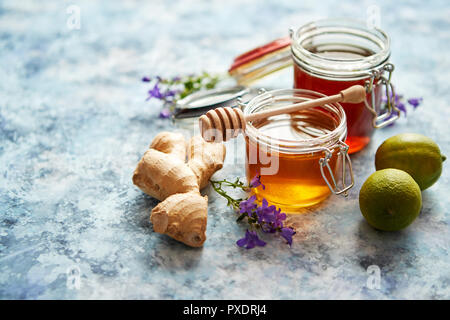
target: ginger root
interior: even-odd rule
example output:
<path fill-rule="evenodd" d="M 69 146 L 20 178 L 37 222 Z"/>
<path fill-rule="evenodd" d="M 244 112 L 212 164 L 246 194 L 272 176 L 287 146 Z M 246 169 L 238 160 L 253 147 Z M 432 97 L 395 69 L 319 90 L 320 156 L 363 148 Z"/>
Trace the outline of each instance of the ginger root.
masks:
<path fill-rule="evenodd" d="M 133 183 L 146 193 L 155 198 L 161 201 L 173 194 L 198 190 L 197 178 L 193 172 L 187 169 L 186 164 L 171 154 L 167 154 L 154 149 L 148 149 L 138 164 L 134 174 L 133 179 Z"/>
<path fill-rule="evenodd" d="M 192 247 L 201 247 L 206 239 L 206 233 L 208 200 L 206 196 L 201 196 L 200 190 L 206 186 L 211 176 L 218 170 L 222 168 L 225 157 L 225 146 L 221 143 L 207 143 L 199 136 L 192 137 L 188 145 L 181 134 L 170 132 L 162 132 L 156 136 L 138 164 L 133 176 L 133 183 L 144 192 L 161 201 L 151 212 L 150 218 L 155 232 L 167 235 Z M 188 160 L 186 163 L 186 147 L 188 147 Z"/>
<path fill-rule="evenodd" d="M 174 155 L 175 157 L 185 163 L 186 157 L 186 143 L 184 138 L 182 134 L 180 134 L 169 132 L 161 132 L 155 137 L 150 146 L 151 149 L 154 149 L 165 153 Z"/>
<path fill-rule="evenodd" d="M 186 193 L 177 193 L 169 197 L 164 201 L 160 202 L 152 211 L 151 216 L 151 220 L 153 224 L 154 231 L 159 233 L 166 234 L 175 239 L 191 246 L 196 247 L 202 246 L 206 238 L 207 213 L 208 201 L 207 196 L 202 197 L 199 192 L 190 192 Z"/>
<path fill-rule="evenodd" d="M 198 184 L 201 190 L 207 185 L 210 178 L 216 171 L 222 168 L 225 154 L 225 146 L 220 143 L 208 143 L 200 136 L 193 136 L 188 145 L 188 165 L 197 178 Z"/>

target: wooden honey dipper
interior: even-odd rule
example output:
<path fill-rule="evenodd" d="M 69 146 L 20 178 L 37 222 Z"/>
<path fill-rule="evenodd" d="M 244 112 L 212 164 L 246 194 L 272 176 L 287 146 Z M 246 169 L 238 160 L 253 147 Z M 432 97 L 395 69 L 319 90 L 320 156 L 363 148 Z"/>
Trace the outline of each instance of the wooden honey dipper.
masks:
<path fill-rule="evenodd" d="M 259 112 L 245 116 L 240 108 L 221 107 L 209 111 L 204 115 L 199 118 L 199 123 L 201 134 L 205 141 L 212 142 L 217 142 L 226 141 L 237 136 L 240 133 L 245 131 L 247 121 L 261 120 L 271 116 L 292 113 L 307 108 L 316 107 L 338 102 L 351 103 L 359 103 L 363 102 L 366 96 L 366 91 L 364 87 L 360 85 L 354 85 L 337 93 L 339 94 L 306 101 L 278 108 Z"/>

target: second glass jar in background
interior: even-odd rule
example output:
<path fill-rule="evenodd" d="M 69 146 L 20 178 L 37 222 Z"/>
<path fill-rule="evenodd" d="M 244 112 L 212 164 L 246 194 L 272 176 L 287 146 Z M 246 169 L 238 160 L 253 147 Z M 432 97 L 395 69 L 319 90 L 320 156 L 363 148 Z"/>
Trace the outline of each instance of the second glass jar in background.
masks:
<path fill-rule="evenodd" d="M 259 200 L 267 199 L 269 203 L 278 206 L 283 212 L 296 213 L 301 208 L 313 205 L 322 201 L 332 193 L 339 194 L 345 194 L 353 185 L 353 176 L 350 159 L 347 152 L 349 147 L 344 143 L 347 133 L 345 112 L 338 103 L 318 107 L 305 109 L 295 113 L 274 116 L 264 120 L 248 122 L 245 130 L 246 148 L 246 174 L 249 182 L 255 175 L 261 175 L 261 181 L 266 188 L 259 187 L 254 190 Z M 262 93 L 251 100 L 244 108 L 244 114 L 247 115 L 272 108 L 277 108 L 285 105 L 323 97 L 324 95 L 313 91 L 296 89 L 283 89 Z"/>
<path fill-rule="evenodd" d="M 362 22 L 339 20 L 326 20 L 309 23 L 295 31 L 291 31 L 291 46 L 294 63 L 294 87 L 317 91 L 329 95 L 334 94 L 350 86 L 358 84 L 365 86 L 368 92 L 366 102 L 358 104 L 342 104 L 347 116 L 347 124 L 348 132 L 347 143 L 350 148 L 350 153 L 358 151 L 365 147 L 369 142 L 375 127 L 385 126 L 396 119 L 389 114 L 377 116 L 381 108 L 383 89 L 388 88 L 388 95 L 392 88 L 390 84 L 390 75 L 394 68 L 388 61 L 390 54 L 390 39 L 382 30 L 375 28 L 370 29 Z"/>

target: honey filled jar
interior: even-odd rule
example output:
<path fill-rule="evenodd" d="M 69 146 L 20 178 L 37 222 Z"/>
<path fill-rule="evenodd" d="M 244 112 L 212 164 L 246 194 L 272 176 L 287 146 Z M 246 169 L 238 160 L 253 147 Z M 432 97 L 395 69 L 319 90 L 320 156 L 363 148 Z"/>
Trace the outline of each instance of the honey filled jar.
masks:
<path fill-rule="evenodd" d="M 260 202 L 263 197 L 271 204 L 275 205 L 288 213 L 296 213 L 302 208 L 316 204 L 322 201 L 332 193 L 346 195 L 348 190 L 353 186 L 353 174 L 348 153 L 348 145 L 344 142 L 347 136 L 346 115 L 340 104 L 336 103 L 322 106 L 304 109 L 295 113 L 273 116 L 263 120 L 248 122 L 245 128 L 246 162 L 246 173 L 248 181 L 257 175 L 261 176 L 263 186 L 253 189 Z M 325 95 L 313 91 L 298 89 L 280 89 L 261 93 L 246 104 L 243 111 L 245 116 L 258 112 L 291 104 L 319 98 Z"/>
<path fill-rule="evenodd" d="M 338 92 L 353 85 L 363 85 L 366 89 L 367 95 L 365 101 L 357 105 L 343 103 L 342 106 L 346 112 L 348 133 L 346 142 L 349 146 L 349 153 L 357 152 L 366 146 L 370 141 L 374 128 L 381 128 L 394 122 L 400 116 L 400 111 L 395 107 L 394 88 L 391 83 L 391 77 L 394 67 L 389 61 L 390 53 L 390 40 L 386 33 L 377 28 L 369 27 L 363 22 L 339 19 L 329 19 L 309 23 L 296 30 L 290 29 L 290 37 L 282 38 L 252 50 L 235 58 L 229 72 L 239 84 L 249 85 L 273 72 L 293 64 L 293 88 L 310 90 L 329 95 Z M 392 98 L 387 99 L 386 108 L 381 105 L 383 95 Z"/>
<path fill-rule="evenodd" d="M 388 62 L 390 54 L 390 40 L 386 33 L 376 28 L 368 28 L 366 24 L 347 20 L 335 20 L 331 19 L 309 23 L 295 31 L 291 31 L 291 46 L 294 63 L 294 88 L 301 88 L 317 91 L 327 95 L 357 84 L 366 86 L 367 94 L 366 101 L 357 105 L 351 104 L 342 104 L 347 116 L 348 132 L 347 142 L 351 153 L 360 150 L 368 144 L 375 127 L 382 127 L 395 121 L 396 117 L 390 117 L 389 114 L 377 115 L 381 108 L 381 102 L 384 84 L 390 92 L 390 78 L 394 66 Z"/>

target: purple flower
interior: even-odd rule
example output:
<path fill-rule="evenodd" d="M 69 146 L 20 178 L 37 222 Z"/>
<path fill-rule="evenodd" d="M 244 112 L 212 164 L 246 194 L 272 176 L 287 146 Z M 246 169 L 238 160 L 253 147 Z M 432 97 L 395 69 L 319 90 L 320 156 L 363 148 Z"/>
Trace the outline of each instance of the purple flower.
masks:
<path fill-rule="evenodd" d="M 396 93 L 394 100 L 394 101 L 396 104 L 400 102 L 400 101 L 403 97 L 403 95 L 397 94 Z M 387 103 L 387 96 L 384 95 L 382 98 L 382 102 L 385 103 Z M 390 97 L 392 100 L 392 93 L 390 93 Z"/>
<path fill-rule="evenodd" d="M 241 201 L 239 205 L 240 209 L 240 213 L 246 213 L 251 214 L 252 210 L 256 208 L 257 206 L 256 202 L 255 204 L 256 196 L 254 195 L 252 196 L 246 200 Z"/>
<path fill-rule="evenodd" d="M 422 98 L 411 98 L 407 100 L 408 103 L 414 107 L 414 109 L 418 107 L 422 101 L 424 99 Z"/>
<path fill-rule="evenodd" d="M 403 99 L 403 95 L 396 94 L 393 101 L 395 105 L 398 109 L 406 114 L 406 108 L 402 101 L 401 100 Z M 386 104 L 388 102 L 387 97 L 388 96 L 383 96 L 382 99 L 382 103 Z M 390 96 L 392 100 L 392 92 Z"/>
<path fill-rule="evenodd" d="M 148 77 L 144 77 L 140 80 L 142 80 L 142 82 L 151 82 L 151 78 Z"/>
<path fill-rule="evenodd" d="M 146 99 L 148 100 L 152 98 L 153 97 L 159 99 L 165 98 L 164 97 L 164 95 L 162 94 L 158 85 L 158 83 L 156 83 L 152 89 L 148 91 L 149 97 Z"/>
<path fill-rule="evenodd" d="M 402 102 L 403 98 L 403 95 L 396 94 L 394 100 L 395 105 L 400 111 L 404 113 L 405 117 L 406 117 L 407 113 L 407 109 L 406 105 Z M 415 108 L 421 103 L 422 99 L 423 98 L 411 98 L 413 99 L 408 99 L 408 103 L 414 107 Z M 388 120 L 396 116 L 396 112 L 392 112 L 385 120 Z M 387 97 L 383 95 L 382 102 L 386 104 L 387 102 Z M 389 126 L 392 126 L 396 123 L 392 122 Z M 392 93 L 391 96 L 392 98 Z"/>
<path fill-rule="evenodd" d="M 292 236 L 296 233 L 292 228 L 286 227 L 281 229 L 281 236 L 285 239 L 290 246 L 292 245 Z"/>
<path fill-rule="evenodd" d="M 274 228 L 283 228 L 283 222 L 286 218 L 286 214 L 281 212 L 281 209 L 278 209 L 278 211 L 275 211 L 275 215 Z"/>
<path fill-rule="evenodd" d="M 175 82 L 182 80 L 181 79 L 181 77 L 177 76 L 173 78 L 172 81 Z"/>
<path fill-rule="evenodd" d="M 262 200 L 262 204 L 261 206 L 256 208 L 256 212 L 258 217 L 258 221 L 262 224 L 264 222 L 270 224 L 274 223 L 276 219 L 275 218 L 275 214 L 276 208 L 274 205 L 270 206 L 269 207 L 268 202 L 265 198 Z M 267 232 L 271 232 L 273 228 L 269 226 L 265 227 L 267 228 L 263 228 L 263 231 Z"/>
<path fill-rule="evenodd" d="M 164 109 L 160 111 L 159 118 L 164 119 L 169 118 L 171 115 L 170 111 L 168 109 Z"/>
<path fill-rule="evenodd" d="M 261 175 L 257 175 L 251 180 L 250 185 L 251 188 L 256 188 L 261 185 L 264 191 L 265 189 L 265 185 L 262 184 L 260 180 L 261 179 Z"/>
<path fill-rule="evenodd" d="M 406 117 L 407 114 L 407 110 L 405 104 L 401 102 L 396 102 L 396 105 L 395 105 L 399 110 L 405 114 Z"/>
<path fill-rule="evenodd" d="M 251 231 L 247 230 L 244 238 L 240 239 L 235 243 L 240 247 L 245 247 L 246 249 L 250 249 L 255 247 L 256 246 L 265 246 L 266 244 L 267 243 L 260 239 L 259 240 L 258 236 L 255 231 Z"/>
<path fill-rule="evenodd" d="M 172 98 L 176 95 L 178 91 L 176 90 L 172 90 L 168 89 L 164 92 L 163 97 L 166 98 L 170 97 Z"/>
<path fill-rule="evenodd" d="M 274 233 L 282 228 L 283 228 L 283 222 L 286 218 L 286 214 L 281 212 L 281 209 L 276 210 L 275 206 L 272 206 L 261 209 L 259 208 L 257 209 L 258 221 L 262 231 L 268 233 Z"/>

